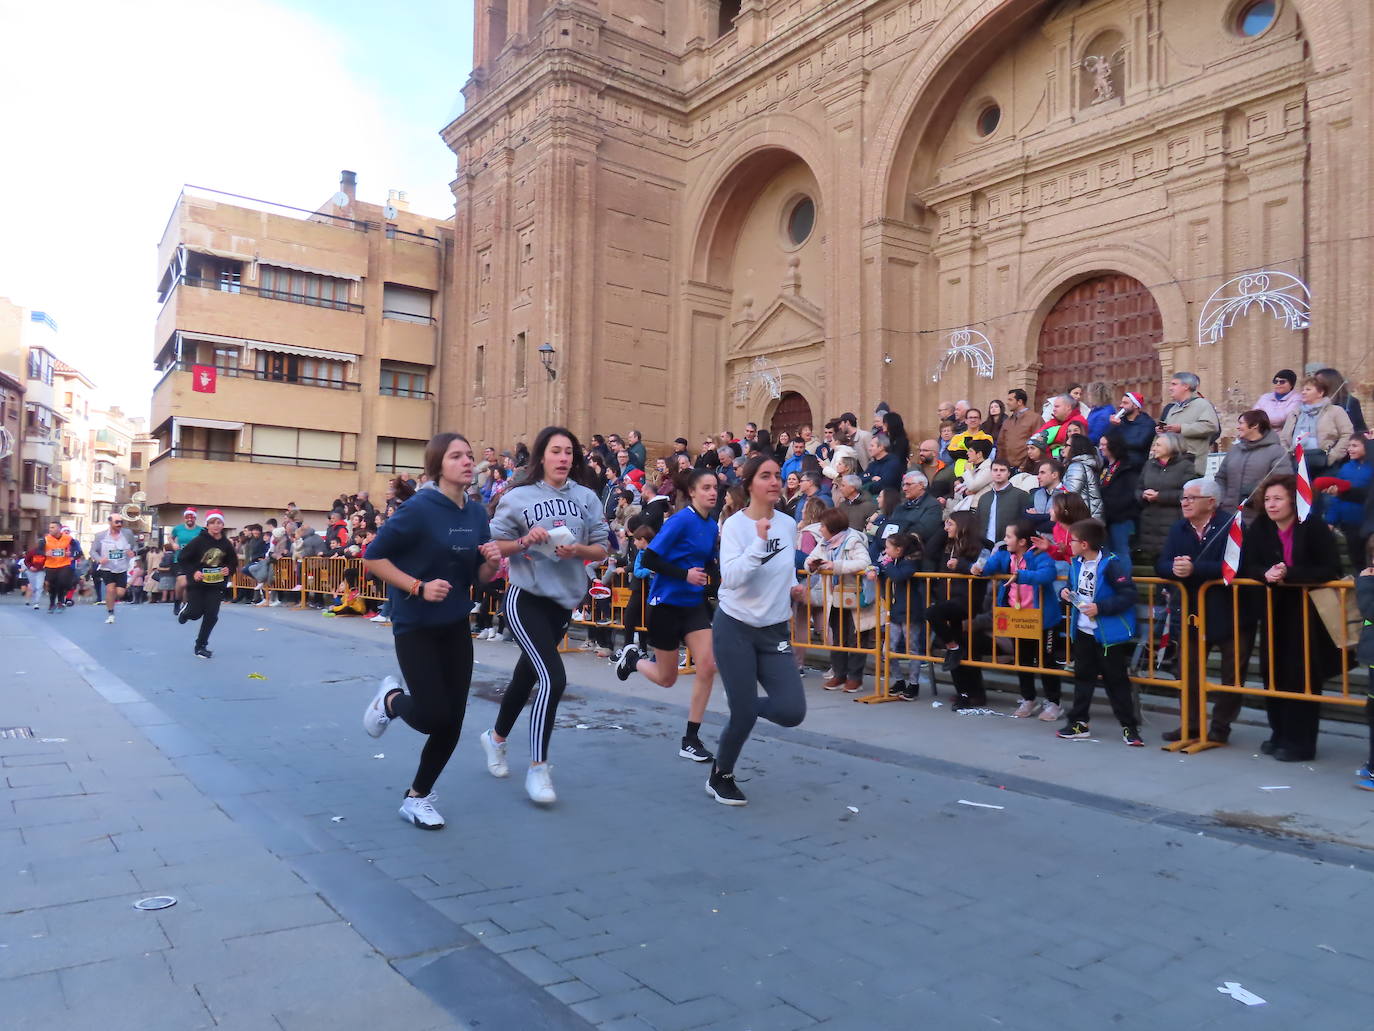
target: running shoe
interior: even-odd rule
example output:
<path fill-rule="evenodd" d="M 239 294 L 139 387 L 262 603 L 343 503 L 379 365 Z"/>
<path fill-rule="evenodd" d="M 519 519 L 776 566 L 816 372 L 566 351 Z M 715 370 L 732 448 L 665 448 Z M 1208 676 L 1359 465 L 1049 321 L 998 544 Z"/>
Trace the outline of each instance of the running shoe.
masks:
<path fill-rule="evenodd" d="M 196 646 L 194 651 L 195 656 L 206 659 L 212 658 L 212 652 L 204 646 Z"/>
<path fill-rule="evenodd" d="M 907 682 L 900 679 L 891 683 L 889 690 L 889 695 L 903 701 L 912 700 L 907 697 Z"/>
<path fill-rule="evenodd" d="M 365 710 L 363 721 L 364 730 L 373 738 L 379 738 L 386 730 L 392 718 L 386 714 L 385 699 L 388 694 L 400 688 L 398 680 L 393 676 L 387 676 L 382 681 L 377 691 Z"/>
<path fill-rule="evenodd" d="M 626 681 L 635 670 L 640 657 L 639 651 L 635 645 L 631 644 L 624 648 L 616 665 L 616 675 L 622 681 Z"/>
<path fill-rule="evenodd" d="M 1056 722 L 1063 717 L 1063 711 L 1062 707 L 1059 703 L 1051 702 L 1045 702 L 1038 718 L 1042 721 L 1047 722 Z"/>
<path fill-rule="evenodd" d="M 1144 742 L 1138 730 L 1135 726 L 1128 725 L 1122 727 L 1122 737 L 1125 744 L 1131 747 L 1144 747 Z"/>
<path fill-rule="evenodd" d="M 435 808 L 433 803 L 437 796 L 432 792 L 421 799 L 407 795 L 404 799 L 399 811 L 400 816 L 417 827 L 427 830 L 441 830 L 445 825 L 443 819 Z"/>
<path fill-rule="evenodd" d="M 105 621 L 106 624 L 114 624 L 116 621 L 115 615 L 113 613 L 109 613 Z"/>
<path fill-rule="evenodd" d="M 499 778 L 504 778 L 508 776 L 509 772 L 506 755 L 507 742 L 495 742 L 491 729 L 482 733 L 479 739 L 485 754 L 487 767 L 492 776 Z"/>
<path fill-rule="evenodd" d="M 689 737 L 683 737 L 678 756 L 697 762 L 713 761 L 714 757 L 697 738 Z"/>
<path fill-rule="evenodd" d="M 679 651 L 678 669 L 685 669 L 688 664 L 688 656 L 685 649 Z"/>
<path fill-rule="evenodd" d="M 269 607 L 279 607 L 283 604 L 279 599 L 274 599 L 269 603 Z"/>
<path fill-rule="evenodd" d="M 729 806 L 742 806 L 747 805 L 747 799 L 737 785 L 733 774 L 719 771 L 713 767 L 712 772 L 706 784 L 706 793 L 721 804 Z"/>
<path fill-rule="evenodd" d="M 1357 771 L 1355 786 L 1360 789 L 1365 790 L 1374 791 L 1374 771 L 1371 770 L 1371 765 L 1368 764 Z"/>
<path fill-rule="evenodd" d="M 1039 705 L 1036 699 L 1023 699 L 1012 714 L 1014 718 L 1029 718 L 1036 714 Z"/>
<path fill-rule="evenodd" d="M 1090 737 L 1090 730 L 1088 724 L 1081 722 L 1073 722 L 1062 728 L 1056 732 L 1057 737 L 1065 739 L 1086 739 Z"/>
<path fill-rule="evenodd" d="M 612 626 L 612 619 L 608 616 L 596 619 L 596 625 L 600 627 Z"/>
<path fill-rule="evenodd" d="M 530 799 L 537 804 L 544 805 L 553 804 L 557 799 L 551 780 L 549 763 L 545 762 L 530 766 L 527 773 L 525 788 Z"/>
<path fill-rule="evenodd" d="M 379 613 L 369 618 L 369 621 L 381 624 L 385 624 L 391 622 L 383 615 Z"/>

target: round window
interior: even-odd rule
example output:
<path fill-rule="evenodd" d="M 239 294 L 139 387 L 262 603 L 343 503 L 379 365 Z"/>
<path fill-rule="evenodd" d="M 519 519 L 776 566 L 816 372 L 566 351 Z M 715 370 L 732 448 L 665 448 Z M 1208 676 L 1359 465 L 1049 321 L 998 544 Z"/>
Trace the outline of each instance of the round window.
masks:
<path fill-rule="evenodd" d="M 1237 17 L 1236 28 L 1242 36 L 1253 37 L 1262 33 L 1272 25 L 1277 15 L 1277 0 L 1255 0 L 1242 6 Z"/>
<path fill-rule="evenodd" d="M 813 231 L 815 222 L 815 208 L 814 201 L 809 197 L 801 197 L 793 206 L 787 218 L 787 234 L 789 242 L 794 246 L 799 246 L 807 240 Z"/>
<path fill-rule="evenodd" d="M 978 135 L 982 137 L 987 137 L 993 134 L 999 126 L 1001 114 L 1000 107 L 995 104 L 989 104 L 980 111 L 976 123 Z"/>

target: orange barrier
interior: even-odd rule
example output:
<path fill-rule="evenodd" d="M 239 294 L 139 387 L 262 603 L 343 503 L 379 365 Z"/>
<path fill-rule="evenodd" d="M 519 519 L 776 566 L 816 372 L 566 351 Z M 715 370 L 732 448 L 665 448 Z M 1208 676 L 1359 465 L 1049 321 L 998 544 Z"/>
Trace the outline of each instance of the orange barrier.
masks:
<path fill-rule="evenodd" d="M 791 642 L 793 649 L 824 649 L 837 656 L 863 655 L 865 674 L 870 656 L 874 663 L 874 691 L 854 698 L 856 702 L 875 703 L 898 700 L 890 692 L 886 673 L 884 647 L 886 640 L 885 606 L 880 582 L 861 573 L 838 574 L 828 571 L 800 574 L 804 597 L 795 605 L 796 613 L 792 621 Z M 864 630 L 861 625 L 867 622 L 874 623 L 870 629 Z M 799 619 L 803 636 L 798 640 Z"/>

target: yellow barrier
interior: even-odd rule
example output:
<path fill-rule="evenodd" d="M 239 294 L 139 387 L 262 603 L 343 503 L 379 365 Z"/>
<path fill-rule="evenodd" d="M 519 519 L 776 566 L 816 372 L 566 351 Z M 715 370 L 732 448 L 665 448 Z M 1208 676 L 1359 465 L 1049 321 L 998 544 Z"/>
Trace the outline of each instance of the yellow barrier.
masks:
<path fill-rule="evenodd" d="M 792 621 L 791 644 L 794 649 L 821 649 L 829 651 L 840 666 L 848 665 L 844 656 L 863 656 L 857 683 L 862 684 L 870 656 L 874 665 L 874 691 L 853 698 L 855 702 L 878 703 L 898 700 L 890 692 L 884 664 L 884 645 L 886 637 L 886 613 L 881 582 L 869 578 L 863 573 L 838 574 L 828 571 L 800 574 L 804 597 L 795 607 L 798 611 Z M 846 693 L 856 693 L 854 676 L 845 675 Z M 804 636 L 798 640 L 799 619 Z M 873 622 L 871 629 L 862 629 L 865 622 Z M 832 667 L 837 676 L 842 670 Z"/>

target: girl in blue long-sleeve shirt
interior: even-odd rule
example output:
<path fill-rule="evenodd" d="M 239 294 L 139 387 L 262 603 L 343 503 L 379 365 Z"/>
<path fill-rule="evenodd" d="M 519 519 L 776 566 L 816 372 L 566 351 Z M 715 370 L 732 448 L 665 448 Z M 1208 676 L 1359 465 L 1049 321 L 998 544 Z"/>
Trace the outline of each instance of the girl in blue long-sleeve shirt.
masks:
<path fill-rule="evenodd" d="M 898 532 L 887 536 L 876 568 L 868 572 L 871 579 L 880 577 L 889 584 L 891 602 L 889 606 L 888 645 L 889 652 L 905 652 L 911 654 L 924 654 L 926 650 L 925 603 L 925 583 L 911 579 L 922 565 L 923 555 L 920 539 L 913 535 Z M 907 659 L 907 676 L 893 682 L 890 689 L 892 694 L 904 700 L 916 700 L 919 696 L 921 684 L 925 683 L 933 696 L 936 692 L 933 667 L 929 661 Z"/>

